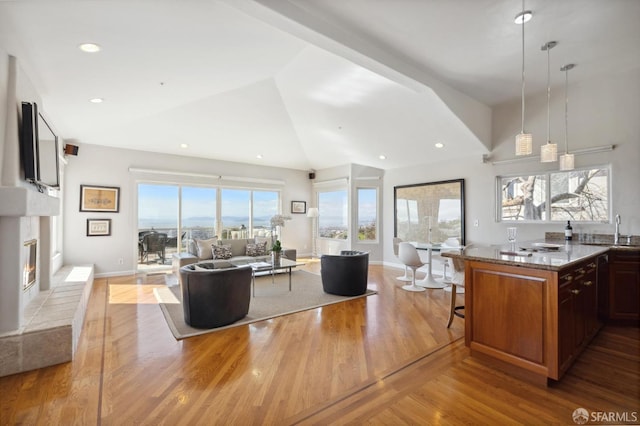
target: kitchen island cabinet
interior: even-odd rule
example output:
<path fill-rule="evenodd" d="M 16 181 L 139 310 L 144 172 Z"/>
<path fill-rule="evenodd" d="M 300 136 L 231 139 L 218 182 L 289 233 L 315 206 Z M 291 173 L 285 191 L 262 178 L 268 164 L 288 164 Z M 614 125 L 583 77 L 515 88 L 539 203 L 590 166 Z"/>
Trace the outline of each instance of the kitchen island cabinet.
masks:
<path fill-rule="evenodd" d="M 459 257 L 465 261 L 465 341 L 473 356 L 489 358 L 522 371 L 539 382 L 546 383 L 548 379 L 559 380 L 599 329 L 597 298 L 597 274 L 598 256 L 607 252 L 608 248 L 573 245 L 563 245 L 555 252 L 510 252 L 503 247 L 470 247 L 461 251 L 445 254 L 450 257 Z"/>

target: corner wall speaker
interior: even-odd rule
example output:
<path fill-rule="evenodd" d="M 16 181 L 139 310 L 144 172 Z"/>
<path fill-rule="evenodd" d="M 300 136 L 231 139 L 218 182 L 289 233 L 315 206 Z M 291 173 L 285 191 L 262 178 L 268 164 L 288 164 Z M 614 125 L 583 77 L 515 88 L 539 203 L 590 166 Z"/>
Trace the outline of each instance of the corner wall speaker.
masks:
<path fill-rule="evenodd" d="M 315 178 L 315 174 L 314 172 L 310 172 L 308 175 L 310 180 L 316 179 Z"/>
<path fill-rule="evenodd" d="M 66 144 L 64 147 L 64 154 L 66 155 L 70 155 L 77 156 L 78 154 L 79 147 L 76 145 L 70 144 Z"/>

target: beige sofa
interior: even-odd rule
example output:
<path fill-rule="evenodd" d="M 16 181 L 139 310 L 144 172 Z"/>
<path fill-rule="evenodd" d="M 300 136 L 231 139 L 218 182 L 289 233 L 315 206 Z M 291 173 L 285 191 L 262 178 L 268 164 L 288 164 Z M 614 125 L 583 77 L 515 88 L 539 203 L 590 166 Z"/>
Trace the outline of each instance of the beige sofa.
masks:
<path fill-rule="evenodd" d="M 173 268 L 176 272 L 183 266 L 198 262 L 211 260 L 215 263 L 220 262 L 231 262 L 241 260 L 270 261 L 271 256 L 270 241 L 264 238 L 248 239 L 217 239 L 213 238 L 208 240 L 198 240 L 192 239 L 188 241 L 188 252 L 179 253 L 173 254 Z M 213 259 L 214 255 L 211 245 L 216 245 L 220 247 L 225 246 L 231 250 L 231 257 L 226 259 Z M 297 256 L 297 251 L 293 249 L 282 248 L 282 257 L 295 261 Z M 251 249 L 255 249 L 257 244 L 263 244 L 266 243 L 264 255 L 251 255 Z M 249 245 L 249 253 L 246 251 Z"/>

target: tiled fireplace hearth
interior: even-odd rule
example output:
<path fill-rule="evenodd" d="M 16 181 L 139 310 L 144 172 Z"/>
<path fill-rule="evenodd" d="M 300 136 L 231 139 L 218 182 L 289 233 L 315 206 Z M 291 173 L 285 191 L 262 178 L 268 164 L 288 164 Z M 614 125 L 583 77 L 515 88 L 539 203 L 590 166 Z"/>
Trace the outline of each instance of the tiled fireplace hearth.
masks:
<path fill-rule="evenodd" d="M 63 266 L 53 277 L 50 289 L 38 293 L 27 305 L 23 311 L 24 324 L 17 330 L 0 334 L 0 377 L 61 363 L 71 361 L 75 352 L 81 332 L 87 305 L 93 282 L 94 272 L 93 265 L 79 267 Z"/>
<path fill-rule="evenodd" d="M 0 377 L 71 360 L 76 347 L 93 281 L 93 266 L 77 267 L 63 267 L 53 275 L 52 229 L 53 217 L 60 213 L 60 199 L 27 187 L 0 187 L 0 295 Z M 30 271 L 28 265 L 36 269 Z"/>

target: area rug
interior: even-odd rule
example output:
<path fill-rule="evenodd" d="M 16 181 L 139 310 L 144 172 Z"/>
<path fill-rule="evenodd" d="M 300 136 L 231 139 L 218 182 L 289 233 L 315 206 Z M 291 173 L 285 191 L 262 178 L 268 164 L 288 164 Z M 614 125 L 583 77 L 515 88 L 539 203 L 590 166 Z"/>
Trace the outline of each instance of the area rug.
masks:
<path fill-rule="evenodd" d="M 160 287 L 153 290 L 157 300 L 171 331 L 177 340 L 213 332 L 289 314 L 371 295 L 376 294 L 376 291 L 368 290 L 364 295 L 352 297 L 338 296 L 324 293 L 320 276 L 309 272 L 299 270 L 292 272 L 292 289 L 289 293 L 288 274 L 276 274 L 273 280 L 271 276 L 256 277 L 255 288 L 255 297 L 251 298 L 248 315 L 243 319 L 229 325 L 212 329 L 199 329 L 191 327 L 185 323 L 179 286 Z"/>

